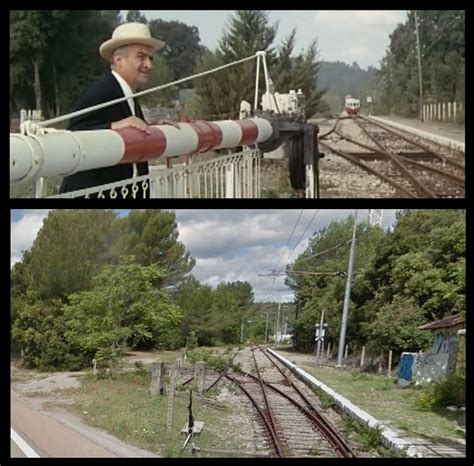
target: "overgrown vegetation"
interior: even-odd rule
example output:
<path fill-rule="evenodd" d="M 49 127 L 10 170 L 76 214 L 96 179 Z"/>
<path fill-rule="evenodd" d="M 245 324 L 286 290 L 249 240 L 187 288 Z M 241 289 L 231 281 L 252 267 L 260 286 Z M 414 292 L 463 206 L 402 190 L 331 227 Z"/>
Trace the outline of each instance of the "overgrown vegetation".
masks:
<path fill-rule="evenodd" d="M 429 332 L 417 330 L 418 325 L 465 311 L 465 210 L 399 210 L 393 230 L 387 231 L 361 223 L 357 227 L 357 240 L 352 288 L 346 339 L 350 347 L 366 345 L 368 352 L 390 350 L 394 352 L 423 350 L 431 343 L 431 336 Z M 286 283 L 294 290 L 299 307 L 298 320 L 294 323 L 296 335 L 295 342 L 297 348 L 309 351 L 314 348 L 314 324 L 319 321 L 322 310 L 325 310 L 325 320 L 328 324 L 324 342 L 336 347 L 338 340 L 346 281 L 337 276 L 292 274 L 292 269 L 302 272 L 337 272 L 346 270 L 353 218 L 341 221 L 336 221 L 315 233 L 307 248 L 287 269 Z"/>
<path fill-rule="evenodd" d="M 23 350 L 26 365 L 44 370 L 89 368 L 93 357 L 97 360 L 99 369 L 114 371 L 110 364 L 128 348 L 145 349 L 173 349 L 185 346 L 194 351 L 200 346 L 227 345 L 228 353 L 242 341 L 262 342 L 275 333 L 278 308 L 288 317 L 288 329 L 293 328 L 296 349 L 312 350 L 314 346 L 314 323 L 318 322 L 323 308 L 328 326 L 325 343 L 337 344 L 345 285 L 345 280 L 339 276 L 291 274 L 291 270 L 318 272 L 344 271 L 347 267 L 348 241 L 351 236 L 352 220 L 335 221 L 315 233 L 306 249 L 287 270 L 289 286 L 295 290 L 296 304 L 255 303 L 251 284 L 241 281 L 221 283 L 215 288 L 202 283 L 190 274 L 195 262 L 178 240 L 178 232 L 174 213 L 157 210 L 131 211 L 127 217 L 120 218 L 112 210 L 58 210 L 49 212 L 33 246 L 11 270 L 11 320 L 15 347 Z M 397 352 L 423 349 L 430 340 L 430 333 L 416 330 L 417 325 L 465 311 L 465 210 L 405 210 L 398 212 L 396 224 L 390 232 L 362 223 L 358 225 L 354 275 L 347 331 L 347 342 L 351 348 L 367 345 L 367 355 L 372 350 Z M 217 360 L 212 362 L 218 369 L 223 363 Z"/>
<path fill-rule="evenodd" d="M 452 374 L 447 377 L 444 377 L 433 382 L 422 388 L 421 387 L 421 392 L 417 398 L 415 404 L 420 411 L 435 411 L 439 408 L 444 408 L 448 406 L 463 406 L 466 402 L 466 381 L 464 376 Z"/>
<path fill-rule="evenodd" d="M 424 103 L 453 102 L 465 102 L 465 10 L 417 10 L 422 59 Z M 419 111 L 419 88 L 417 51 L 415 35 L 415 12 L 409 10 L 406 22 L 397 26 L 390 36 L 390 44 L 384 57 L 381 61 L 378 76 L 375 109 L 380 112 L 386 114 L 391 112 L 407 116 L 417 115 Z"/>

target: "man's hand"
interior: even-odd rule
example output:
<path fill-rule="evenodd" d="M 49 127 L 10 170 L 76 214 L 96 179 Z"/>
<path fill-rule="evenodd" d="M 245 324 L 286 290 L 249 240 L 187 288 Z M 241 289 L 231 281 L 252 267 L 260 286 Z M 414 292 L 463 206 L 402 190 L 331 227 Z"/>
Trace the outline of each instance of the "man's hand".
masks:
<path fill-rule="evenodd" d="M 173 126 L 178 129 L 181 129 L 178 123 L 174 121 L 166 119 L 158 119 L 149 124 L 154 125 L 169 125 Z"/>
<path fill-rule="evenodd" d="M 151 134 L 151 131 L 148 125 L 142 120 L 134 116 L 133 116 L 120 120 L 111 124 L 111 129 L 114 130 L 122 129 L 132 127 L 139 129 L 143 131 L 147 134 Z"/>

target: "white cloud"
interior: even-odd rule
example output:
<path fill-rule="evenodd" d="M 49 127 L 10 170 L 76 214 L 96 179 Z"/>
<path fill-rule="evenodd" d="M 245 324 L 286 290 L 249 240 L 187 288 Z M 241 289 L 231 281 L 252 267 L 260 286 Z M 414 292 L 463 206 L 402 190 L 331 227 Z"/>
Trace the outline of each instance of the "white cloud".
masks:
<path fill-rule="evenodd" d="M 291 263 L 306 249 L 309 239 L 316 231 L 329 225 L 331 221 L 344 219 L 351 214 L 352 210 L 319 210 L 310 227 L 307 227 L 316 210 L 304 210 L 300 220 L 287 247 L 288 240 L 301 211 L 297 209 L 279 210 L 274 209 L 244 210 L 235 209 L 225 210 L 218 209 L 206 210 L 175 210 L 179 233 L 178 239 L 196 260 L 196 265 L 192 272 L 201 282 L 216 287 L 219 283 L 229 281 L 248 281 L 252 286 L 256 300 L 289 301 L 293 299 L 291 290 L 284 284 L 285 276 L 276 277 L 262 276 L 258 274 L 268 274 L 277 267 L 284 271 L 286 264 Z M 11 265 L 21 260 L 21 251 L 30 248 L 48 212 L 47 210 L 32 210 L 30 211 L 13 211 L 11 227 Z M 385 210 L 384 215 L 384 228 L 390 226 L 395 221 L 395 210 Z M 359 221 L 367 219 L 367 209 L 359 210 Z"/>
<path fill-rule="evenodd" d="M 405 20 L 407 12 L 403 10 L 325 10 L 315 12 L 314 17 L 315 25 L 322 26 L 330 24 L 335 28 L 340 30 L 345 29 L 350 32 L 354 32 L 358 31 L 361 36 L 368 32 L 367 28 L 386 31 L 389 28 L 395 28 L 397 24 Z"/>
<path fill-rule="evenodd" d="M 278 32 L 274 43 L 278 47 L 291 32 L 293 28 L 297 29 L 295 40 L 295 53 L 299 53 L 308 46 L 311 41 L 317 38 L 322 60 L 343 61 L 349 64 L 356 60 L 361 67 L 376 66 L 383 55 L 388 44 L 388 36 L 400 22 L 404 22 L 406 18 L 406 10 L 269 10 L 270 24 L 279 23 Z M 223 33 L 228 27 L 228 19 L 236 12 L 231 10 L 203 10 L 199 11 L 185 10 L 145 10 L 144 14 L 150 19 L 177 20 L 198 28 L 202 44 L 212 49 L 216 48 Z M 347 48 L 353 45 L 357 47 L 365 47 L 367 43 L 371 45 L 362 56 L 347 53 Z"/>
<path fill-rule="evenodd" d="M 22 258 L 22 252 L 30 249 L 38 232 L 42 225 L 44 219 L 50 210 L 25 210 L 21 212 L 22 216 L 18 221 L 11 221 L 11 267 Z"/>

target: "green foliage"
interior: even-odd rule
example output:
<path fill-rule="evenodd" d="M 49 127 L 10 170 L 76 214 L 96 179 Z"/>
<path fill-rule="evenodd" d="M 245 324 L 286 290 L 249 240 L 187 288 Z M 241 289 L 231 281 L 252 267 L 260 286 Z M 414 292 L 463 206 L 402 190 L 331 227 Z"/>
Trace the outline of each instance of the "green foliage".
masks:
<path fill-rule="evenodd" d="M 156 52 L 154 55 L 153 65 L 150 76 L 144 89 L 148 89 L 169 83 L 173 80 L 172 72 L 163 56 Z M 140 97 L 140 103 L 149 108 L 161 105 L 165 106 L 169 106 L 173 100 L 177 98 L 177 88 L 173 86 Z"/>
<path fill-rule="evenodd" d="M 371 428 L 366 424 L 358 421 L 352 418 L 347 415 L 343 415 L 342 419 L 343 423 L 342 431 L 355 433 L 356 436 L 362 450 L 365 451 L 369 451 L 377 449 L 382 443 L 381 440 L 381 428 Z"/>
<path fill-rule="evenodd" d="M 416 12 L 418 17 L 420 42 L 422 52 L 423 85 L 424 99 L 425 103 L 448 102 L 457 101 L 462 103 L 465 99 L 464 91 L 465 85 L 465 12 L 461 10 L 420 10 Z M 385 113 L 394 112 L 403 115 L 416 115 L 418 111 L 419 92 L 417 52 L 415 37 L 415 16 L 414 11 L 409 11 L 405 23 L 399 24 L 390 36 L 390 44 L 385 56 L 381 62 L 378 84 L 380 96 L 376 102 L 378 111 Z"/>
<path fill-rule="evenodd" d="M 56 115 L 65 109 L 69 109 L 93 78 L 101 74 L 105 69 L 105 64 L 97 52 L 100 44 L 111 36 L 112 30 L 121 22 L 118 10 L 11 10 L 10 15 L 10 72 L 11 80 L 10 93 L 11 111 L 16 113 L 22 108 L 41 108 L 45 117 Z M 71 54 L 72 49 L 75 53 Z"/>
<path fill-rule="evenodd" d="M 195 363 L 199 361 L 205 361 L 206 365 L 210 367 L 217 372 L 219 372 L 223 370 L 228 362 L 226 358 L 212 353 L 208 351 L 198 350 L 200 349 L 194 349 L 189 352 L 189 357 L 192 363 Z"/>
<path fill-rule="evenodd" d="M 160 52 L 169 68 L 172 80 L 177 80 L 192 75 L 198 58 L 204 53 L 206 49 L 200 42 L 200 37 L 198 27 L 188 25 L 179 21 L 166 21 L 159 19 L 149 21 L 149 26 L 152 36 L 164 41 L 166 45 Z M 178 86 L 187 88 L 193 87 L 194 83 L 191 81 Z"/>
<path fill-rule="evenodd" d="M 387 303 L 380 308 L 376 315 L 375 319 L 365 323 L 363 327 L 370 349 L 390 350 L 394 348 L 398 351 L 403 349 L 405 351 L 415 351 L 426 348 L 431 340 L 430 334 L 416 329 L 416 327 L 424 322 L 423 311 L 415 305 L 412 298 L 405 298 L 401 296 L 395 296 L 391 303 Z"/>
<path fill-rule="evenodd" d="M 62 302 L 58 300 L 29 302 L 15 297 L 12 303 L 16 309 L 16 316 L 13 326 L 12 336 L 17 344 L 24 352 L 23 361 L 26 367 L 39 369 L 44 371 L 55 370 L 79 370 L 89 363 L 93 353 L 89 352 L 81 352 L 78 347 L 71 343 L 65 338 L 66 324 Z"/>
<path fill-rule="evenodd" d="M 295 31 L 285 39 L 279 50 L 276 50 L 273 44 L 277 33 L 278 26 L 269 24 L 268 12 L 260 10 L 237 10 L 229 19 L 228 26 L 223 33 L 216 51 L 203 54 L 197 64 L 196 73 L 248 57 L 264 49 L 269 72 L 275 81 L 275 91 L 286 93 L 293 89 L 301 88 L 306 96 L 307 115 L 312 116 L 318 107 L 323 93 L 316 82 L 319 68 L 317 42 L 315 38 L 306 49 L 296 57 L 291 56 L 293 52 Z M 195 113 L 200 116 L 213 116 L 217 119 L 228 117 L 234 118 L 238 114 L 241 100 L 254 101 L 256 69 L 254 60 L 217 72 L 195 82 L 197 97 Z M 264 80 L 260 79 L 260 95 L 265 92 Z"/>
<path fill-rule="evenodd" d="M 53 210 L 46 217 L 29 253 L 28 261 L 23 263 L 27 266 L 27 276 L 33 289 L 36 290 L 41 299 L 48 299 L 58 297 L 63 298 L 70 293 L 89 288 L 91 279 L 102 263 L 110 259 L 109 254 L 112 245 L 118 237 L 116 214 L 109 210 Z"/>
<path fill-rule="evenodd" d="M 196 333 L 196 331 L 192 330 L 194 331 L 191 331 L 188 337 L 187 344 L 187 348 L 190 350 L 195 349 L 198 345 L 198 339 Z"/>
<path fill-rule="evenodd" d="M 346 95 L 350 95 L 361 100 L 361 104 L 362 108 L 366 105 L 365 96 L 369 94 L 374 96 L 373 82 L 376 78 L 376 69 L 369 66 L 367 70 L 361 69 L 357 63 L 349 64 L 339 61 L 334 62 L 320 61 L 320 68 L 318 73 L 319 83 L 322 88 L 327 90 L 324 96 L 324 101 L 327 102 L 330 108 L 333 113 L 340 113 L 344 105 Z"/>
<path fill-rule="evenodd" d="M 176 300 L 183 313 L 182 329 L 183 334 L 187 335 L 194 330 L 199 345 L 212 345 L 218 342 L 222 344 L 239 342 L 241 319 L 245 316 L 249 316 L 253 307 L 253 294 L 251 285 L 246 282 L 231 282 L 219 284 L 215 290 L 208 286 L 200 284 L 196 278 L 191 276 L 180 285 L 176 293 Z"/>
<path fill-rule="evenodd" d="M 465 376 L 456 374 L 453 374 L 435 381 L 422 388 L 422 391 L 415 401 L 415 406 L 421 411 L 434 411 L 440 408 L 444 408 L 451 405 L 458 406 L 466 405 L 466 385 Z"/>
<path fill-rule="evenodd" d="M 431 339 L 429 333 L 416 330 L 418 325 L 442 318 L 465 310 L 465 210 L 400 210 L 397 214 L 397 221 L 391 231 L 386 231 L 363 224 L 358 224 L 355 262 L 347 331 L 347 342 L 351 345 L 368 345 L 378 349 L 398 351 L 419 350 L 424 348 Z M 287 270 L 286 283 L 294 289 L 300 311 L 295 326 L 298 337 L 296 345 L 299 349 L 312 350 L 314 346 L 314 327 L 324 309 L 327 324 L 326 341 L 337 345 L 345 286 L 345 280 L 339 277 L 330 276 L 292 275 L 290 270 L 326 272 L 344 271 L 347 267 L 348 253 L 347 241 L 351 238 L 352 218 L 343 221 L 335 222 L 315 233 L 307 248 Z"/>
<path fill-rule="evenodd" d="M 175 349 L 180 343 L 179 327 L 181 315 L 179 310 L 172 304 L 167 293 L 163 290 L 157 290 L 152 287 L 153 281 L 162 276 L 163 272 L 156 265 L 142 266 L 135 263 L 133 257 L 122 257 L 119 264 L 115 266 L 106 265 L 93 281 L 94 287 L 89 291 L 78 292 L 69 297 L 70 304 L 66 308 L 65 314 L 68 330 L 66 334 L 67 339 L 85 351 L 105 351 L 109 349 L 112 353 L 111 358 L 118 357 L 125 347 L 133 348 L 141 343 L 150 343 L 162 347 Z"/>
<path fill-rule="evenodd" d="M 195 261 L 185 249 L 184 245 L 177 241 L 178 233 L 176 220 L 174 212 L 151 209 L 144 210 L 132 210 L 128 216 L 122 220 L 125 231 L 125 236 L 123 240 L 123 247 L 127 254 L 134 255 L 138 263 L 144 265 L 156 264 L 165 272 L 160 279 L 160 285 L 174 285 L 180 282 L 184 277 L 195 265 Z"/>

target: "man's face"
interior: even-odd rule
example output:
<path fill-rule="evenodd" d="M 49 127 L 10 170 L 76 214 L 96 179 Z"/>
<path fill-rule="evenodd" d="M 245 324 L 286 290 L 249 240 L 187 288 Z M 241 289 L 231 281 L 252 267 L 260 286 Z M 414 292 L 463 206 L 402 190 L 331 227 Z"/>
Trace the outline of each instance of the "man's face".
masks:
<path fill-rule="evenodd" d="M 152 67 L 152 63 L 153 57 L 152 52 L 152 48 L 144 45 L 135 44 L 124 47 L 126 50 L 124 55 L 119 54 L 115 54 L 113 58 L 113 69 L 121 75 L 127 82 L 133 90 L 135 90 L 148 81 Z"/>

